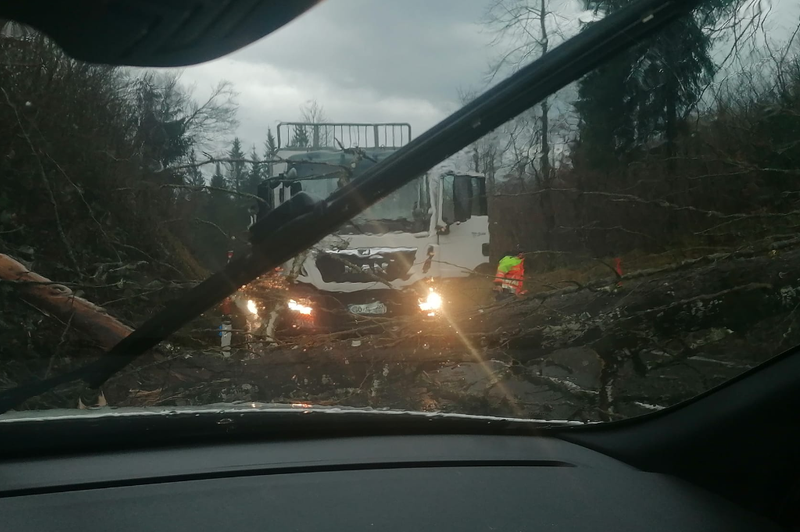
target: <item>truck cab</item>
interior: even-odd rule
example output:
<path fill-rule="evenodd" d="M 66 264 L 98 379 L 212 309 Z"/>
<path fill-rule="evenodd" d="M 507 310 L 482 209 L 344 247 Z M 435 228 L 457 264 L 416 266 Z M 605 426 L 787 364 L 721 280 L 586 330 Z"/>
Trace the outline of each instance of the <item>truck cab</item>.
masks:
<path fill-rule="evenodd" d="M 388 316 L 417 312 L 433 315 L 443 310 L 444 299 L 438 293 L 444 280 L 468 277 L 489 259 L 489 236 L 485 177 L 480 173 L 448 171 L 433 171 L 416 177 L 401 188 L 357 215 L 311 249 L 286 264 L 283 270 L 290 278 L 290 305 L 303 309 L 299 322 L 303 325 L 329 329 L 365 316 Z M 338 124 L 282 123 L 278 127 L 279 160 L 273 173 L 280 176 L 271 192 L 273 205 L 279 205 L 301 190 L 323 200 L 347 182 L 388 157 L 410 140 L 410 127 L 406 124 Z"/>

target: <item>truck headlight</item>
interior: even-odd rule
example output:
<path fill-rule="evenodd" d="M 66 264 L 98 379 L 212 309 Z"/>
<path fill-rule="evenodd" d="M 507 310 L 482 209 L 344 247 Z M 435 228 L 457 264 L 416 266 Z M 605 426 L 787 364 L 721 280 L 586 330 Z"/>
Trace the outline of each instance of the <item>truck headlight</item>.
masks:
<path fill-rule="evenodd" d="M 290 311 L 291 310 L 297 312 L 304 315 L 310 315 L 312 312 L 312 307 L 308 305 L 303 303 L 307 302 L 299 302 L 293 299 L 290 299 L 287 304 Z"/>
<path fill-rule="evenodd" d="M 427 312 L 429 316 L 433 316 L 438 311 L 442 308 L 443 302 L 441 296 L 436 292 L 431 288 L 425 299 L 419 301 L 419 306 L 421 311 Z"/>

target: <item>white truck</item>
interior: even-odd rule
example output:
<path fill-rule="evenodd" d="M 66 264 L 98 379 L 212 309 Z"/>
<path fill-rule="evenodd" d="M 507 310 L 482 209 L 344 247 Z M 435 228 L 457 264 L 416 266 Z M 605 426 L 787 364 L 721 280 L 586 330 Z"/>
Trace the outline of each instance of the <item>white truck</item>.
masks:
<path fill-rule="evenodd" d="M 441 281 L 466 277 L 489 264 L 489 230 L 485 176 L 477 173 L 455 171 L 444 164 L 415 179 L 355 217 L 306 253 L 285 265 L 284 272 L 292 277 L 287 319 L 295 329 L 307 327 L 333 329 L 360 316 L 388 316 L 411 312 L 423 312 L 431 316 L 446 311 L 447 298 L 440 294 Z M 282 123 L 277 127 L 278 158 L 284 161 L 273 166 L 272 175 L 282 176 L 270 191 L 272 205 L 277 206 L 301 190 L 324 199 L 348 178 L 354 178 L 410 141 L 411 129 L 409 124 Z"/>

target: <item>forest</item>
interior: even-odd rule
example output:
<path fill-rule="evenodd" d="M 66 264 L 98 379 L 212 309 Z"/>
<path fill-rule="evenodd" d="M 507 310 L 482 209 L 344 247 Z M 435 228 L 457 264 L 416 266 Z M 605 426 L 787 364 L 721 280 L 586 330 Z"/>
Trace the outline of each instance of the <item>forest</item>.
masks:
<path fill-rule="evenodd" d="M 792 32 L 775 36 L 769 30 L 769 7 L 755 0 L 712 0 L 672 27 L 625 52 L 468 148 L 465 166 L 488 176 L 492 261 L 518 246 L 526 253 L 526 297 L 498 307 L 465 309 L 453 320 L 472 323 L 466 335 L 444 325 L 423 338 L 402 335 L 418 327 L 412 320 L 367 331 L 356 350 L 350 337 L 296 339 L 265 347 L 243 332 L 234 362 L 216 353 L 218 315 L 211 311 L 105 390 L 109 403 L 124 405 L 194 404 L 233 400 L 290 401 L 596 420 L 632 415 L 687 398 L 800 341 L 795 315 L 800 278 L 797 260 L 800 187 L 800 20 Z M 261 145 L 245 146 L 237 136 L 237 94 L 234 85 L 221 80 L 206 98 L 198 98 L 177 74 L 89 65 L 70 59 L 45 37 L 7 22 L 0 37 L 0 253 L 106 311 L 127 327 L 137 327 L 168 301 L 224 266 L 228 251 L 246 252 L 248 226 L 258 184 L 271 175 L 278 148 L 272 130 L 265 131 Z M 61 372 L 101 355 L 105 347 L 67 320 L 35 305 L 24 282 L 0 280 L 0 389 Z M 592 16 L 578 24 L 559 11 L 565 4 L 551 0 L 493 0 L 481 22 L 495 37 L 496 60 L 486 74 L 487 84 L 508 75 L 603 16 L 625 6 L 628 0 L 582 0 L 581 9 Z M 73 406 L 82 392 L 78 385 L 29 401 L 29 408 Z M 291 119 L 326 121 L 322 106 L 312 101 Z M 475 344 L 492 370 L 471 376 Z M 742 346 L 756 335 L 765 348 L 758 356 L 746 355 Z M 475 278 L 476 291 L 489 291 L 491 280 Z M 477 90 L 459 92 L 461 102 L 469 101 Z M 759 316 L 743 316 L 742 308 L 761 309 Z M 685 313 L 703 318 L 686 323 Z M 665 389 L 664 379 L 681 383 Z"/>

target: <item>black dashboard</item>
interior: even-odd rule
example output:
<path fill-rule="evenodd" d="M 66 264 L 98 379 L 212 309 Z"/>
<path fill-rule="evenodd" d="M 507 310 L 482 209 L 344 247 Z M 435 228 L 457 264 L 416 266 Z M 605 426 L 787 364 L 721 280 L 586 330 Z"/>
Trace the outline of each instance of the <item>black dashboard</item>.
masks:
<path fill-rule="evenodd" d="M 452 435 L 353 437 L 202 445 L 6 460 L 0 462 L 0 513 L 3 530 L 19 532 L 51 530 L 68 531 L 105 530 L 188 531 L 211 530 L 340 530 L 454 530 L 519 531 L 524 530 L 603 531 L 708 531 L 778 530 L 776 526 L 710 493 L 668 475 L 644 472 L 602 454 L 556 438 L 527 436 Z"/>

